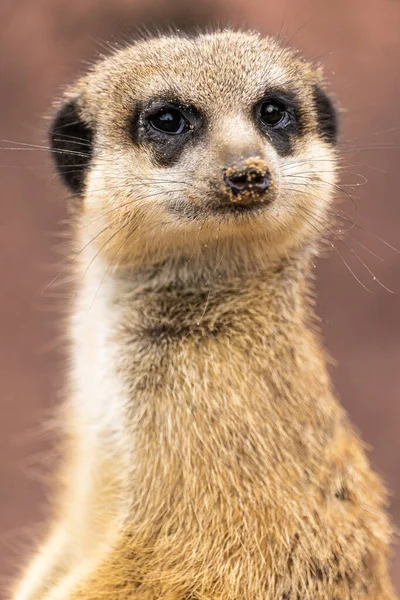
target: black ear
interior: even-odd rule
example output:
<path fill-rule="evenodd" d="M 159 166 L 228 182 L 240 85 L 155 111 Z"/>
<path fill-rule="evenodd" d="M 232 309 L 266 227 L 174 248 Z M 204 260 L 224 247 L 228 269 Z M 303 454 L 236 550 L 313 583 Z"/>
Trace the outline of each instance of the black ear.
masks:
<path fill-rule="evenodd" d="M 314 85 L 314 100 L 317 119 L 317 130 L 319 135 L 327 142 L 333 145 L 337 144 L 338 132 L 338 118 L 336 109 L 331 99 L 324 89 L 318 85 Z"/>
<path fill-rule="evenodd" d="M 59 174 L 64 183 L 69 187 L 73 194 L 78 195 L 82 194 L 84 188 L 85 178 L 93 153 L 93 131 L 83 120 L 80 115 L 80 110 L 75 100 L 71 100 L 64 103 L 56 115 L 51 125 L 50 132 L 50 143 L 53 157 Z"/>

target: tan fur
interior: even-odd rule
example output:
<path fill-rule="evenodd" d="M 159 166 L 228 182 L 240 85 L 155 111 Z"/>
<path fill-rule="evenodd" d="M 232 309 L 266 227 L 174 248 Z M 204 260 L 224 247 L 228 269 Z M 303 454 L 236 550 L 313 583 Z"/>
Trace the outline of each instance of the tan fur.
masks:
<path fill-rule="evenodd" d="M 334 396 L 313 319 L 310 268 L 327 220 L 335 181 L 336 157 L 333 148 L 318 136 L 310 86 L 321 81 L 319 72 L 271 39 L 247 33 L 226 32 L 189 39 L 170 37 L 139 43 L 106 59 L 66 94 L 78 100 L 84 120 L 96 128 L 95 150 L 75 228 L 78 292 L 71 321 L 71 379 L 65 421 L 69 438 L 64 471 L 66 492 L 59 499 L 59 516 L 53 532 L 15 592 L 15 600 L 97 600 L 101 598 L 149 600 L 393 600 L 395 596 L 387 573 L 387 556 L 392 532 L 383 508 L 385 493 L 379 480 L 370 470 L 361 444 Z M 150 150 L 133 144 L 127 132 L 134 103 L 167 93 L 197 106 L 208 118 L 207 141 L 184 153 L 178 163 L 168 168 L 158 167 Z M 213 197 L 208 182 L 216 180 L 232 155 L 268 165 L 273 177 L 273 201 L 264 211 L 222 219 L 208 210 Z M 305 130 L 291 155 L 282 158 L 250 122 L 249 109 L 269 87 L 288 87 L 297 93 L 307 116 Z M 190 218 L 193 209 L 205 211 L 202 217 Z M 183 213 L 166 210 L 171 202 Z"/>

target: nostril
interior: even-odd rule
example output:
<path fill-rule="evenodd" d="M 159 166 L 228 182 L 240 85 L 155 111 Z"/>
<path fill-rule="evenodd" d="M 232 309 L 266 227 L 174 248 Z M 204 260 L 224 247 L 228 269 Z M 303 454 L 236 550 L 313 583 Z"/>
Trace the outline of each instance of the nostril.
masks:
<path fill-rule="evenodd" d="M 236 187 L 239 189 L 241 189 L 245 188 L 248 183 L 248 178 L 246 174 L 229 175 L 225 174 L 225 180 L 227 184 L 231 187 Z"/>
<path fill-rule="evenodd" d="M 237 195 L 247 192 L 252 194 L 264 191 L 269 187 L 270 179 L 268 170 L 259 171 L 261 170 L 248 169 L 241 171 L 234 170 L 232 168 L 225 170 L 224 181 L 231 192 Z"/>
<path fill-rule="evenodd" d="M 249 175 L 249 180 L 252 184 L 257 185 L 264 185 L 265 183 L 268 179 L 268 177 L 266 173 L 255 172 L 251 172 Z"/>

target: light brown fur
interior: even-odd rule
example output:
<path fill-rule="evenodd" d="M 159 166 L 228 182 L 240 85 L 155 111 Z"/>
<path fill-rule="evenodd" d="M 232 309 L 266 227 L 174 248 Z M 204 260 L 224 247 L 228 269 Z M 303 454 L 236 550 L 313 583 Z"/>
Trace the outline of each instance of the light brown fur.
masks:
<path fill-rule="evenodd" d="M 189 40 L 172 37 L 143 42 L 109 57 L 67 93 L 67 98 L 77 98 L 83 119 L 96 128 L 95 154 L 89 169 L 75 227 L 75 239 L 78 250 L 78 297 L 71 320 L 72 356 L 70 390 L 65 419 L 70 440 L 64 468 L 66 489 L 59 502 L 60 514 L 49 542 L 42 549 L 16 593 L 16 600 L 117 600 L 395 600 L 386 568 L 391 530 L 384 508 L 385 492 L 377 476 L 371 472 L 360 441 L 335 398 L 326 369 L 326 360 L 314 324 L 310 269 L 329 214 L 336 169 L 336 152 L 318 135 L 310 85 L 322 83 L 319 71 L 270 39 L 247 33 L 224 32 Z M 158 168 L 150 150 L 132 145 L 126 130 L 134 102 L 164 92 L 165 88 L 202 109 L 209 118 L 207 142 L 184 154 L 174 167 Z M 273 173 L 274 202 L 257 215 L 220 218 L 209 210 L 213 197 L 207 182 L 217 178 L 228 156 L 259 156 Z M 290 156 L 282 157 L 253 128 L 246 111 L 267 86 L 288 86 L 298 94 L 307 117 L 304 133 Z M 165 209 L 172 201 L 178 212 Z"/>

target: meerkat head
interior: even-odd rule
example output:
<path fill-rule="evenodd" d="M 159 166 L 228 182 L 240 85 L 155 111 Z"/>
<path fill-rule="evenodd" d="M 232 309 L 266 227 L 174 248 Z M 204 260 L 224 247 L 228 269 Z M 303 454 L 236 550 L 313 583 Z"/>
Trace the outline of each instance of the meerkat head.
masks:
<path fill-rule="evenodd" d="M 295 52 L 282 48 L 274 39 L 256 34 L 225 31 L 191 38 L 171 36 L 142 41 L 120 51 L 94 66 L 91 72 L 68 91 L 52 125 L 51 139 L 57 166 L 62 178 L 79 201 L 83 223 L 97 248 L 119 261 L 155 261 L 170 256 L 200 253 L 214 244 L 228 244 L 233 253 L 256 244 L 264 257 L 286 255 L 291 249 L 307 246 L 320 236 L 329 210 L 335 180 L 337 127 L 334 107 L 324 89 L 320 69 L 296 56 Z"/>

